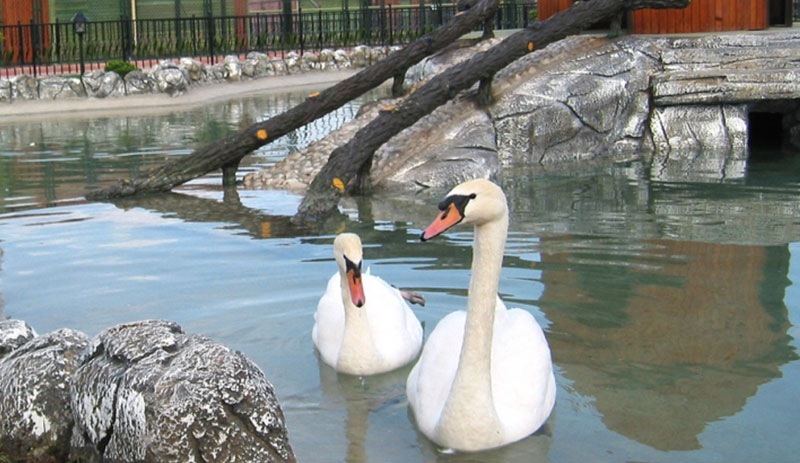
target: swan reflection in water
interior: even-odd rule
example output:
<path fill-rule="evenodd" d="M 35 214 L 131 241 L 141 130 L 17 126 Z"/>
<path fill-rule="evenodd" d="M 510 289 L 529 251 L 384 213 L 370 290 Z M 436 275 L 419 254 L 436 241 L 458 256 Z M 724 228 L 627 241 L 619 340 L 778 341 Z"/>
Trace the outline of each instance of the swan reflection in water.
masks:
<path fill-rule="evenodd" d="M 323 397 L 322 408 L 344 409 L 344 419 L 338 422 L 338 426 L 329 426 L 331 432 L 340 433 L 344 436 L 347 448 L 332 450 L 346 453 L 340 461 L 351 463 L 360 463 L 398 460 L 392 456 L 407 454 L 406 444 L 416 442 L 424 458 L 418 461 L 441 461 L 451 463 L 474 463 L 490 461 L 501 461 L 505 463 L 545 463 L 550 461 L 549 451 L 552 440 L 551 424 L 547 424 L 535 434 L 512 445 L 493 450 L 475 453 L 443 453 L 423 435 L 415 431 L 411 425 L 400 427 L 389 424 L 405 421 L 409 423 L 413 418 L 409 412 L 405 392 L 405 382 L 412 365 L 383 374 L 364 377 L 336 373 L 334 369 L 319 361 L 319 378 Z M 370 454 L 369 448 L 373 451 L 380 447 L 380 454 Z M 337 459 L 327 454 L 326 461 Z M 550 421 L 557 419 L 552 415 Z M 327 449 L 317 449 L 321 452 Z"/>

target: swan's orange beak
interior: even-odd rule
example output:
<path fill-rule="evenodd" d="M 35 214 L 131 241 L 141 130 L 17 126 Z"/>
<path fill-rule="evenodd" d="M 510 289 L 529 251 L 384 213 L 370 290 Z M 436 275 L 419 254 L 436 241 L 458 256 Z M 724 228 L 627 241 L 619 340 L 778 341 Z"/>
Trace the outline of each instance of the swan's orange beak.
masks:
<path fill-rule="evenodd" d="M 426 241 L 439 235 L 463 220 L 464 216 L 455 203 L 450 202 L 437 216 L 434 220 L 422 233 L 420 237 L 421 241 Z"/>
<path fill-rule="evenodd" d="M 365 303 L 365 298 L 361 274 L 360 266 L 351 265 L 353 266 L 348 266 L 346 275 L 352 302 L 357 307 L 362 307 Z"/>

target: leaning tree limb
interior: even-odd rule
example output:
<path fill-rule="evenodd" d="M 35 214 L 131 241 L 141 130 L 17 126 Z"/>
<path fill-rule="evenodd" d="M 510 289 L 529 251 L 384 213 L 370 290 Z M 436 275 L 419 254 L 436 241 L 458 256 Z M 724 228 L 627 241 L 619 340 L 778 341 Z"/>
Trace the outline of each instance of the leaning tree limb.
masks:
<path fill-rule="evenodd" d="M 493 47 L 475 55 L 470 59 L 453 66 L 417 89 L 396 106 L 385 109 L 372 121 L 356 133 L 350 141 L 334 150 L 326 164 L 313 180 L 293 219 L 297 222 L 312 222 L 323 221 L 337 210 L 338 201 L 347 188 L 355 188 L 357 175 L 371 160 L 375 151 L 392 137 L 452 98 L 461 91 L 471 88 L 475 83 L 491 81 L 495 73 L 522 56 L 568 36 L 575 34 L 597 22 L 606 20 L 625 10 L 649 8 L 684 8 L 691 0 L 583 0 L 543 21 L 536 23 L 508 37 Z"/>
<path fill-rule="evenodd" d="M 227 138 L 215 141 L 196 150 L 188 156 L 179 158 L 151 170 L 136 178 L 118 180 L 114 184 L 88 193 L 85 198 L 92 200 L 101 200 L 129 196 L 141 193 L 167 191 L 188 181 L 221 168 L 225 177 L 229 178 L 234 174 L 242 158 L 262 146 L 337 109 L 348 102 L 377 87 L 420 61 L 453 42 L 494 16 L 499 0 L 479 0 L 472 8 L 454 17 L 446 24 L 343 81 L 320 92 L 313 93 L 302 103 L 276 116 L 253 125 Z"/>

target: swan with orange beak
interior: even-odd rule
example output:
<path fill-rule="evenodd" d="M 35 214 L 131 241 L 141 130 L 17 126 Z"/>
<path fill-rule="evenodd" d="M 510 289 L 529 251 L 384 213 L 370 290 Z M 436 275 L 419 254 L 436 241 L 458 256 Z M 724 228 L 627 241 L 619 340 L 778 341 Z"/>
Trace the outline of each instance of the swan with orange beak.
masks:
<path fill-rule="evenodd" d="M 418 355 L 422 345 L 423 333 L 421 324 L 407 303 L 402 292 L 368 271 L 362 273 L 363 253 L 361 241 L 357 234 L 343 232 L 334 239 L 334 254 L 339 271 L 330 278 L 325 291 L 318 304 L 311 336 L 322 361 L 339 372 L 354 375 L 371 375 L 387 372 L 401 367 L 413 361 Z M 413 293 L 406 293 L 415 295 L 413 300 L 424 303 L 424 299 Z"/>

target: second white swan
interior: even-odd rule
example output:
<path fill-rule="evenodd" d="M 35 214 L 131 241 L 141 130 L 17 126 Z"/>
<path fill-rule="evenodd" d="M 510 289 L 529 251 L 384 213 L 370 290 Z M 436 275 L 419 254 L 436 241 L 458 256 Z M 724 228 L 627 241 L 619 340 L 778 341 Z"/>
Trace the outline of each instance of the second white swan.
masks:
<path fill-rule="evenodd" d="M 358 235 L 351 233 L 341 233 L 334 241 L 334 255 L 340 270 L 329 279 L 325 292 L 319 301 L 311 336 L 323 362 L 342 373 L 357 375 L 372 375 L 390 371 L 410 363 L 417 357 L 422 346 L 423 332 L 421 324 L 404 299 L 405 295 L 378 277 L 362 271 L 362 244 Z M 413 301 L 417 303 L 421 298 L 414 293 Z"/>
<path fill-rule="evenodd" d="M 530 313 L 521 309 L 507 310 L 497 294 L 508 225 L 508 209 L 505 195 L 499 187 L 490 181 L 481 179 L 466 182 L 454 188 L 438 206 L 441 211 L 432 224 L 423 231 L 421 238 L 425 242 L 461 222 L 474 225 L 473 256 L 468 294 L 467 310 L 450 313 L 441 320 L 430 335 L 417 362 L 407 380 L 407 396 L 418 427 L 423 434 L 443 448 L 462 451 L 478 451 L 502 446 L 522 439 L 538 430 L 548 418 L 554 405 L 556 389 L 549 347 L 541 328 Z"/>

